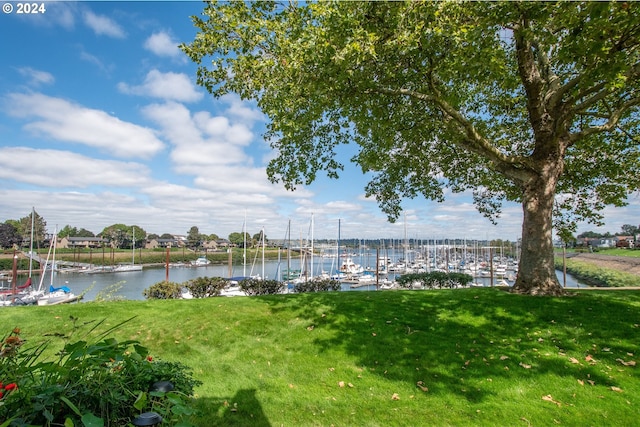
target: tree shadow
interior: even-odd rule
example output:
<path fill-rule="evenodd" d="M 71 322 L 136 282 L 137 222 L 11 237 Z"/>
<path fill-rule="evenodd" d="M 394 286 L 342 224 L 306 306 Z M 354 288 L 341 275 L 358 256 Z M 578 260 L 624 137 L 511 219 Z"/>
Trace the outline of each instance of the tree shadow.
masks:
<path fill-rule="evenodd" d="M 384 378 L 414 384 L 428 383 L 429 393 L 454 392 L 471 402 L 481 401 L 492 392 L 490 386 L 483 386 L 488 379 L 517 377 L 524 380 L 548 373 L 562 377 L 571 377 L 611 386 L 611 378 L 589 362 L 589 357 L 615 365 L 621 355 L 639 353 L 640 328 L 632 326 L 633 320 L 640 318 L 639 296 L 635 296 L 636 304 L 630 304 L 623 296 L 603 298 L 594 293 L 560 298 L 521 296 L 494 289 L 465 289 L 456 291 L 455 297 L 450 291 L 381 291 L 374 294 L 360 292 L 344 293 L 338 298 L 332 293 L 302 294 L 294 298 L 269 298 L 265 300 L 274 312 L 284 311 L 293 317 L 306 318 L 316 329 L 323 328 L 329 332 L 314 341 L 321 353 L 341 347 L 346 354 L 354 356 L 361 367 Z"/>
<path fill-rule="evenodd" d="M 272 427 L 256 395 L 256 389 L 240 389 L 231 397 L 209 398 L 200 398 L 196 399 L 196 407 L 202 409 L 200 412 L 211 417 L 217 412 L 211 408 L 219 407 L 216 418 L 199 418 L 195 421 L 197 425 L 207 426 L 211 427 L 218 426 L 233 426 Z"/>

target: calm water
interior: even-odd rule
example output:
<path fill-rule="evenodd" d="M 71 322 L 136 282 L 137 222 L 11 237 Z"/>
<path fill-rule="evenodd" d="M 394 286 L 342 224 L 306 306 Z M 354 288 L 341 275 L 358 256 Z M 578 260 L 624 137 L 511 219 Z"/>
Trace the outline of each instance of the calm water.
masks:
<path fill-rule="evenodd" d="M 55 273 L 53 279 L 53 286 L 68 286 L 74 293 L 79 294 L 86 291 L 84 301 L 91 301 L 101 292 L 119 296 L 129 300 L 143 300 L 143 290 L 166 279 L 166 268 L 146 268 L 141 271 L 97 274 L 73 273 Z M 229 267 L 225 265 L 211 265 L 200 267 L 178 267 L 169 269 L 169 280 L 180 284 L 196 277 L 229 277 Z M 251 275 L 259 275 L 268 279 L 279 279 L 281 272 L 287 269 L 287 261 L 266 261 L 263 268 L 261 264 L 256 265 L 234 266 L 231 272 L 231 277 Z M 322 271 L 335 272 L 335 259 L 327 258 L 319 258 L 314 265 L 315 275 Z M 342 284 L 343 291 L 376 291 L 375 285 L 352 288 L 349 284 Z M 587 287 L 568 274 L 566 287 Z M 490 285 L 490 278 L 477 278 L 476 282 L 482 283 L 486 286 Z M 290 267 L 295 270 L 300 268 L 300 260 L 292 260 Z M 122 285 L 117 292 L 111 292 L 107 289 L 116 283 Z M 49 274 L 45 274 L 43 286 L 48 287 L 51 282 Z M 40 281 L 39 275 L 33 275 L 33 282 L 37 285 Z M 558 280 L 563 283 L 562 271 L 557 271 Z M 27 276 L 18 278 L 18 283 L 23 284 Z M 10 283 L 0 281 L 0 286 L 9 287 Z"/>

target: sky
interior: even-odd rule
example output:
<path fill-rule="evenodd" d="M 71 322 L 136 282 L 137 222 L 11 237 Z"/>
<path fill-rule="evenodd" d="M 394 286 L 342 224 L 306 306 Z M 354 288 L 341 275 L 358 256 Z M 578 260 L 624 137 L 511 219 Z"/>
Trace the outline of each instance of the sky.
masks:
<path fill-rule="evenodd" d="M 421 198 L 403 201 L 404 213 L 395 224 L 390 223 L 374 201 L 363 194 L 368 178 L 349 160 L 356 147 L 346 147 L 340 155 L 346 169 L 337 181 L 321 176 L 314 183 L 291 192 L 267 180 L 266 165 L 275 154 L 262 137 L 267 119 L 253 104 L 230 94 L 217 100 L 195 83 L 196 66 L 178 49 L 178 44 L 191 42 L 197 32 L 189 17 L 201 14 L 204 5 L 201 1 L 165 2 L 112 2 L 45 2 L 41 13 L 18 14 L 18 2 L 6 2 L 0 15 L 0 38 L 5 42 L 0 54 L 0 222 L 27 216 L 33 207 L 46 221 L 49 233 L 68 225 L 98 233 L 111 224 L 138 225 L 149 233 L 186 235 L 193 225 L 203 234 L 215 234 L 226 239 L 231 232 L 265 233 L 268 239 L 299 238 L 404 238 L 451 238 L 516 240 L 521 233 L 522 209 L 518 204 L 506 203 L 496 226 L 476 211 L 469 193 L 447 194 L 443 204 Z M 604 228 L 582 223 L 578 231 L 618 232 L 623 224 L 639 225 L 640 200 L 635 195 L 627 208 L 606 208 Z"/>

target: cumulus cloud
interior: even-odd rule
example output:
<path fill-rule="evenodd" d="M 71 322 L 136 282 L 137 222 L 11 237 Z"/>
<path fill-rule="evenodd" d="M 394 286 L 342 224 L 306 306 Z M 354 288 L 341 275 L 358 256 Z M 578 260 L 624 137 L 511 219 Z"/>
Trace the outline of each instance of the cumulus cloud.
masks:
<path fill-rule="evenodd" d="M 195 86 L 186 74 L 169 72 L 163 73 L 155 68 L 147 73 L 144 82 L 140 85 L 129 85 L 123 82 L 118 84 L 118 89 L 123 93 L 157 98 L 182 102 L 191 102 L 200 100 L 203 96 L 201 92 L 198 92 Z"/>
<path fill-rule="evenodd" d="M 126 34 L 124 30 L 114 21 L 106 16 L 98 15 L 89 10 L 85 10 L 83 14 L 83 20 L 86 25 L 93 30 L 96 35 L 103 35 L 114 38 L 125 38 Z"/>
<path fill-rule="evenodd" d="M 259 109 L 248 102 L 243 100 L 236 94 L 226 94 L 219 99 L 229 105 L 226 111 L 228 114 L 239 120 L 246 122 L 265 121 L 265 116 Z"/>
<path fill-rule="evenodd" d="M 143 46 L 146 49 L 161 57 L 182 58 L 182 52 L 178 47 L 178 42 L 172 39 L 172 37 L 166 32 L 157 32 L 148 37 L 145 41 Z"/>
<path fill-rule="evenodd" d="M 63 99 L 51 97 L 37 93 L 28 94 L 15 93 L 7 95 L 5 107 L 8 113 L 14 116 L 32 120 L 25 125 L 25 129 L 38 134 L 42 134 L 61 141 L 78 143 L 99 149 L 120 157 L 150 157 L 163 149 L 164 145 L 156 136 L 154 130 L 131 123 L 123 121 L 103 111 L 84 107 Z"/>
<path fill-rule="evenodd" d="M 252 139 L 252 132 L 242 124 L 231 124 L 225 117 L 212 117 L 207 113 L 196 113 L 193 117 L 185 105 L 173 102 L 162 104 L 153 104 L 144 108 L 143 113 L 161 127 L 163 133 L 174 146 L 171 155 L 176 170 L 181 173 L 196 174 L 200 172 L 202 167 L 245 164 L 250 163 L 250 159 L 243 150 L 243 146 L 247 145 Z"/>

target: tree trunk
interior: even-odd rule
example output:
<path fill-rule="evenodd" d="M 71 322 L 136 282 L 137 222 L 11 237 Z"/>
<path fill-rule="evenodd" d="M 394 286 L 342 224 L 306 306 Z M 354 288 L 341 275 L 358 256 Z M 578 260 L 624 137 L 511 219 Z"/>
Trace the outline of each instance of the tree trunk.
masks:
<path fill-rule="evenodd" d="M 524 216 L 523 220 L 521 254 L 518 275 L 513 288 L 514 292 L 533 295 L 562 295 L 564 291 L 557 278 L 554 265 L 554 251 L 552 237 L 552 224 L 553 206 L 555 193 L 556 173 L 547 174 L 543 173 L 526 185 L 523 194 L 523 206 Z M 556 169 L 552 167 L 546 170 Z"/>

